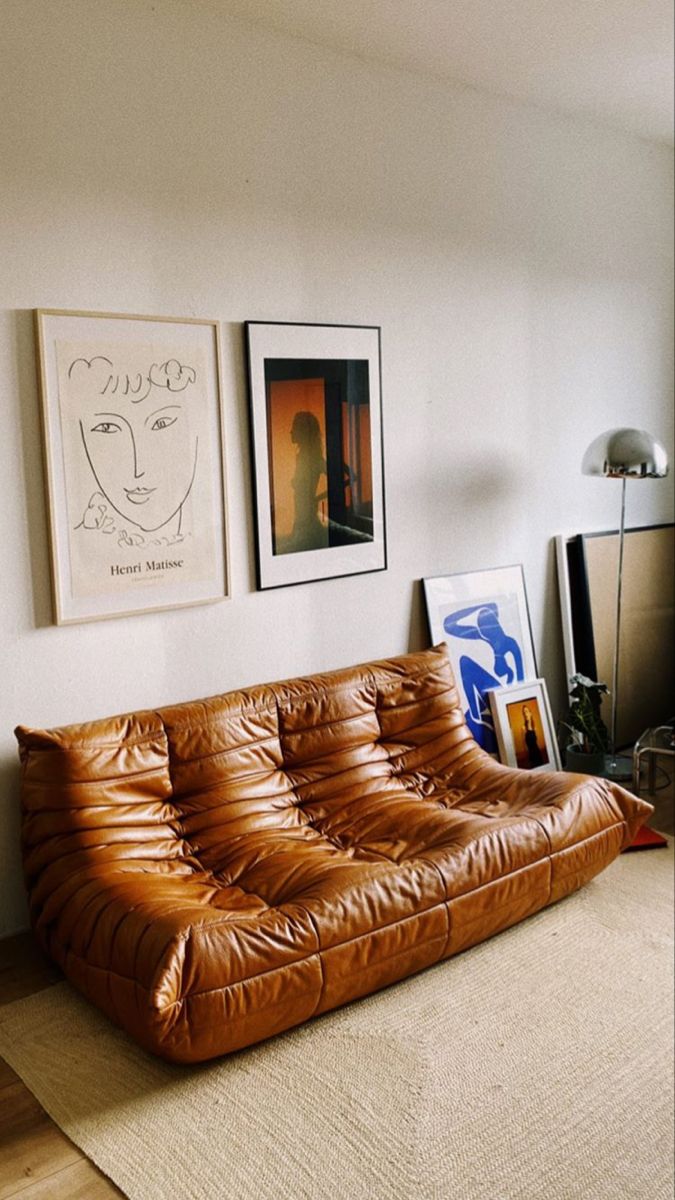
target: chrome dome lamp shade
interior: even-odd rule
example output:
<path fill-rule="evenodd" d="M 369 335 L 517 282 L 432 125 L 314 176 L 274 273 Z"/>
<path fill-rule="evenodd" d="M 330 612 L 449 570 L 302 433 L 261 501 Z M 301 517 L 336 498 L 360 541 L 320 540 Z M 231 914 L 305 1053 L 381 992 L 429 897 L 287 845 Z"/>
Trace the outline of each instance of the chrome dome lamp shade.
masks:
<path fill-rule="evenodd" d="M 582 462 L 582 474 L 624 479 L 631 478 L 664 478 L 668 472 L 668 458 L 664 447 L 646 431 L 629 428 L 620 428 L 607 431 L 594 439 L 585 452 Z"/>
<path fill-rule="evenodd" d="M 668 456 L 663 446 L 647 431 L 630 428 L 616 428 L 602 433 L 591 442 L 582 458 L 582 474 L 622 480 L 615 635 L 612 688 L 611 741 L 606 763 L 606 775 L 615 779 L 626 779 L 632 776 L 631 762 L 617 755 L 616 736 L 621 605 L 625 523 L 626 479 L 664 478 L 668 473 Z"/>

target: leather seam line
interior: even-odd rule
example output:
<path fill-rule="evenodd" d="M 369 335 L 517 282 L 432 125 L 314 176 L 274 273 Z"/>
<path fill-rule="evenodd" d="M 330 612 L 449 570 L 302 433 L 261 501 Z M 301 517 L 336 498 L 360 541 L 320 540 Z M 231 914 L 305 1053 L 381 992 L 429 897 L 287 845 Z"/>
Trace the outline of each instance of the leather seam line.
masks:
<path fill-rule="evenodd" d="M 176 756 L 175 751 L 171 758 L 173 765 L 182 769 L 190 766 L 195 763 L 209 762 L 215 759 L 256 749 L 271 742 L 279 744 L 280 736 L 278 732 L 273 732 L 266 736 L 225 748 L 194 756 L 189 758 Z M 282 769 L 276 766 L 271 769 Z"/>
<path fill-rule="evenodd" d="M 230 784 L 221 780 L 216 782 L 183 792 L 173 792 L 174 807 L 179 807 L 178 802 L 187 798 L 205 795 L 218 790 L 226 791 Z M 223 800 L 222 804 L 214 807 L 222 807 L 234 803 L 250 803 L 255 798 L 249 796 L 235 797 Z M 260 801 L 272 800 L 290 795 L 295 790 L 291 787 L 286 791 L 278 793 L 268 793 L 259 797 Z M 267 775 L 286 775 L 282 768 L 275 768 L 267 772 L 259 772 L 260 777 Z M 240 777 L 235 780 L 238 784 L 242 779 L 251 780 L 254 776 Z M 196 814 L 188 814 L 191 816 Z"/>
<path fill-rule="evenodd" d="M 317 947 L 317 951 L 321 981 L 318 997 L 310 1015 L 310 1017 L 315 1015 L 320 1005 L 324 995 L 326 982 L 322 955 L 323 953 L 319 931 L 315 921 L 313 915 L 305 906 L 300 904 L 299 906 L 305 914 L 313 930 L 316 939 Z M 307 957 L 310 959 L 313 955 Z"/>
<path fill-rule="evenodd" d="M 49 753 L 66 754 L 73 750 L 84 749 L 88 750 L 109 749 L 117 749 L 147 744 L 160 739 L 167 742 L 166 728 L 162 722 L 161 727 L 151 734 L 143 735 L 133 738 L 124 738 L 112 741 L 95 741 L 88 739 L 80 740 L 63 744 L 55 742 L 45 746 L 26 743 L 26 747 L 29 753 Z M 129 714 L 132 718 L 137 714 Z"/>
<path fill-rule="evenodd" d="M 167 739 L 171 738 L 174 734 L 195 732 L 200 733 L 214 725 L 221 726 L 236 717 L 254 717 L 260 713 L 275 712 L 276 702 L 274 698 L 267 702 L 247 707 L 243 705 L 225 710 L 214 716 L 188 724 L 180 724 L 176 725 L 168 724 L 163 717 L 160 709 L 153 711 L 161 722 Z M 217 701 L 232 693 L 223 693 L 211 698 Z M 202 701 L 186 701 L 187 705 L 203 703 Z"/>
<path fill-rule="evenodd" d="M 154 774 L 159 775 L 163 773 L 169 776 L 169 760 L 166 754 L 158 764 L 141 770 L 117 775 L 105 776 L 99 775 L 91 779 L 76 779 L 55 783 L 51 781 L 26 781 L 41 787 L 49 786 L 50 790 L 56 792 L 74 787 L 96 786 L 108 784 L 123 783 Z M 40 808 L 26 811 L 64 811 L 61 809 L 46 809 L 40 806 Z M 145 801 L 130 801 L 130 803 L 148 803 Z"/>
<path fill-rule="evenodd" d="M 316 950 L 301 958 L 295 959 L 275 967 L 211 989 L 205 989 L 201 991 L 187 992 L 182 996 L 168 1004 L 159 1006 L 152 1005 L 152 1010 L 164 1012 L 171 1008 L 183 1003 L 189 998 L 202 996 L 251 983 L 256 980 L 283 970 L 303 964 L 320 955 L 321 951 Z M 133 985 L 150 996 L 157 990 L 154 985 L 148 985 L 133 977 L 114 970 L 110 968 L 91 963 L 76 951 L 69 949 L 65 953 L 81 962 L 90 970 L 108 975 Z M 67 977 L 64 981 L 73 986 Z M 188 939 L 180 935 L 180 940 Z"/>
<path fill-rule="evenodd" d="M 323 784 L 328 780 L 340 777 L 355 771 L 366 770 L 370 776 L 373 766 L 390 764 L 391 760 L 382 743 L 376 742 L 372 745 L 381 745 L 384 752 L 383 757 L 367 762 L 362 762 L 322 775 L 306 782 L 293 782 L 293 790 L 300 794 L 301 790 Z M 300 773 L 300 768 L 289 767 L 284 772 L 290 780 Z M 375 779 L 381 779 L 385 782 L 393 777 L 390 771 L 380 777 L 375 775 Z M 312 762 L 318 763 L 323 760 L 316 759 Z M 355 801 L 361 797 L 354 797 Z M 308 763 L 303 765 L 312 765 Z"/>
<path fill-rule="evenodd" d="M 420 860 L 434 868 L 439 878 L 441 886 L 445 894 L 444 905 L 446 912 L 446 918 L 447 930 L 441 959 L 445 958 L 450 942 L 452 930 L 452 924 L 450 906 L 451 900 L 447 895 L 447 886 L 442 874 L 439 864 L 433 860 L 423 858 Z"/>
<path fill-rule="evenodd" d="M 622 820 L 591 835 L 582 842 L 575 843 L 569 847 L 565 847 L 560 851 L 554 851 L 552 856 L 560 860 L 569 851 L 573 850 L 582 844 L 600 840 L 605 835 L 615 830 L 627 828 L 627 822 Z M 579 867 L 574 867 L 567 871 L 558 871 L 558 880 L 565 879 L 571 875 L 578 873 Z"/>
<path fill-rule="evenodd" d="M 451 746 L 447 746 L 448 731 L 444 729 L 438 734 L 421 743 L 409 744 L 395 742 L 388 739 L 383 739 L 381 744 L 392 747 L 388 752 L 389 757 L 392 763 L 408 755 L 413 755 L 423 750 L 427 752 L 438 744 L 439 751 L 449 753 L 449 762 L 454 765 L 456 758 L 457 741 L 455 740 Z M 401 745 L 401 749 L 394 750 L 393 746 Z M 458 745 L 463 745 L 464 738 Z M 461 730 L 461 725 L 456 728 Z M 437 773 L 429 771 L 430 774 Z"/>
<path fill-rule="evenodd" d="M 455 688 L 445 680 L 442 689 L 430 693 L 419 697 L 415 697 L 409 700 L 405 700 L 391 707 L 397 712 L 425 704 L 431 704 L 437 702 L 444 697 L 452 694 Z M 389 708 L 381 706 L 381 711 L 388 712 Z M 453 703 L 449 706 L 454 709 L 459 707 Z"/>
<path fill-rule="evenodd" d="M 553 849 L 550 835 L 538 816 L 531 817 L 533 822 L 540 830 L 544 836 L 548 847 L 548 856 L 547 854 L 549 868 L 548 875 L 548 895 L 546 905 L 550 904 L 553 893 Z"/>
<path fill-rule="evenodd" d="M 351 723 L 358 720 L 363 720 L 369 717 L 377 716 L 377 707 L 374 705 L 361 712 L 347 716 L 337 717 L 335 719 L 311 724 L 288 731 L 280 731 L 280 738 L 286 742 L 317 730 L 329 729 L 338 726 Z M 372 744 L 368 741 L 360 744 Z"/>
<path fill-rule="evenodd" d="M 452 703 L 448 708 L 424 719 L 416 721 L 409 725 L 402 728 L 398 728 L 384 739 L 393 742 L 412 730 L 422 729 L 437 722 L 442 721 L 445 727 L 444 733 L 451 733 L 457 730 L 464 731 L 465 724 L 463 720 L 458 720 L 456 725 L 451 725 L 448 730 L 448 719 L 454 711 L 459 711 Z M 402 708 L 418 706 L 426 701 L 415 700 L 407 705 L 397 705 L 394 711 L 400 712 Z M 389 711 L 380 708 L 376 711 L 385 713 Z M 429 699 L 436 700 L 435 696 Z"/>
<path fill-rule="evenodd" d="M 71 849 L 61 851 L 56 859 L 48 860 L 34 870 L 30 870 L 30 858 L 45 845 L 47 839 L 33 846 L 26 859 L 26 868 L 34 879 L 38 879 L 42 874 L 57 862 L 61 862 L 78 854 L 85 855 L 80 865 L 74 868 L 73 874 L 78 874 L 92 866 L 91 856 L 101 854 L 112 849 L 139 848 L 142 844 L 143 850 L 166 843 L 173 847 L 183 842 L 189 847 L 189 842 L 187 838 L 176 836 L 172 828 L 170 837 L 156 837 L 144 843 L 133 841 L 106 842 L 94 847 L 75 846 Z M 170 863 L 177 862 L 190 864 L 189 859 L 197 860 L 195 853 L 185 854 L 181 853 L 170 855 L 148 856 L 135 858 L 122 855 L 112 857 L 94 864 L 95 866 L 108 867 L 113 870 L 128 862 L 137 862 Z"/>

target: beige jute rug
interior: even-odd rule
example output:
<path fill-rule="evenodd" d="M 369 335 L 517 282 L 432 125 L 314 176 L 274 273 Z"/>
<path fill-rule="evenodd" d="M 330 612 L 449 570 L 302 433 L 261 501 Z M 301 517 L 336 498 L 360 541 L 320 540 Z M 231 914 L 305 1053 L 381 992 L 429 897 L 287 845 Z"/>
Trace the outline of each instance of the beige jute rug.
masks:
<path fill-rule="evenodd" d="M 492 940 L 401 984 L 247 1051 L 197 1068 L 170 1066 L 145 1054 L 63 983 L 0 1010 L 0 1050 L 62 1128 L 132 1200 L 608 1200 L 673 1200 L 673 847 L 669 848 L 625 855 L 585 889 Z"/>

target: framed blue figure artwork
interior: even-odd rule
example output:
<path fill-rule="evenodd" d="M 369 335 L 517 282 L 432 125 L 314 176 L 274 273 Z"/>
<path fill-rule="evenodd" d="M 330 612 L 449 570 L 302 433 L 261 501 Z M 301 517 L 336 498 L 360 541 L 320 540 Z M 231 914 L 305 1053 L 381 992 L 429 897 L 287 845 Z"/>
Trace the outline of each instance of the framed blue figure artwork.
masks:
<path fill-rule="evenodd" d="M 447 644 L 468 727 L 479 745 L 490 753 L 497 754 L 498 744 L 488 694 L 493 689 L 536 678 L 537 670 L 522 565 L 514 565 L 472 572 L 432 577 L 423 579 L 430 635 L 433 644 Z"/>

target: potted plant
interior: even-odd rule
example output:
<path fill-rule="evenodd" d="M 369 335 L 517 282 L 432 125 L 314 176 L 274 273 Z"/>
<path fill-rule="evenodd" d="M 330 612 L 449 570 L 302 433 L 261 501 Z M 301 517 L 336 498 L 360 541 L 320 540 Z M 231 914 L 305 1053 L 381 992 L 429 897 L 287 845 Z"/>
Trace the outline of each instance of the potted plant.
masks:
<path fill-rule="evenodd" d="M 566 714 L 559 724 L 562 730 L 567 731 L 564 741 L 565 763 L 567 770 L 588 774 L 599 775 L 604 774 L 606 754 L 609 750 L 609 733 L 601 715 L 602 696 L 609 693 L 605 683 L 596 682 L 581 674 L 575 674 L 570 679 L 570 703 Z"/>

